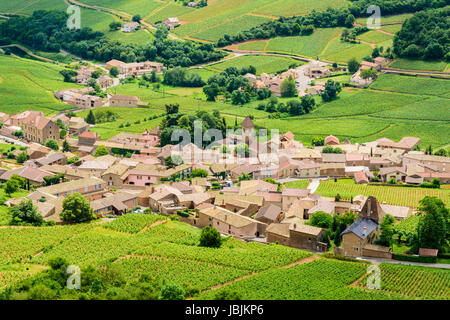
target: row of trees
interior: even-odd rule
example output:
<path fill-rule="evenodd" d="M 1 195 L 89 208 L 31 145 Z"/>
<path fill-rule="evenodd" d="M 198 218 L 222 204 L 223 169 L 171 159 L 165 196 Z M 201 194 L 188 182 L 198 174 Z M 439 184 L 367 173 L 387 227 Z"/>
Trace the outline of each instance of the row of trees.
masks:
<path fill-rule="evenodd" d="M 82 58 L 106 62 L 112 59 L 116 59 L 126 62 L 130 62 L 150 60 L 163 63 L 167 66 L 187 66 L 219 60 L 224 57 L 225 53 L 214 49 L 212 44 L 195 44 L 190 41 L 180 41 L 167 39 L 168 30 L 162 24 L 155 33 L 155 40 L 144 45 L 126 44 L 116 41 L 110 41 L 100 32 L 93 31 L 89 28 L 83 28 L 79 30 L 69 30 L 66 25 L 68 16 L 65 12 L 39 10 L 34 12 L 32 16 L 28 17 L 21 16 L 13 17 L 0 25 L 0 35 L 6 42 L 18 41 L 38 50 L 54 52 L 59 52 L 60 49 L 65 49 Z"/>
<path fill-rule="evenodd" d="M 270 113 L 285 113 L 292 116 L 296 116 L 300 115 L 307 114 L 314 109 L 315 105 L 315 101 L 313 97 L 309 96 L 304 96 L 299 100 L 291 100 L 285 103 L 281 102 L 278 102 L 278 98 L 274 96 L 269 99 L 268 103 L 260 103 L 257 108 L 259 110 L 264 110 Z"/>

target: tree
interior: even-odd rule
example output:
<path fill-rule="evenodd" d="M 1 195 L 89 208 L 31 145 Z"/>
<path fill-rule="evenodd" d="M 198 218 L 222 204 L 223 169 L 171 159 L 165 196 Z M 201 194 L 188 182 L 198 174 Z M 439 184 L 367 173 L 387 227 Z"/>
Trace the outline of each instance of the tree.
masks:
<path fill-rule="evenodd" d="M 345 22 L 345 26 L 348 28 L 352 28 L 355 21 L 355 17 L 351 14 L 349 14 L 346 19 Z"/>
<path fill-rule="evenodd" d="M 312 145 L 315 146 L 323 146 L 324 144 L 324 138 L 322 137 L 313 137 L 312 140 Z"/>
<path fill-rule="evenodd" d="M 192 178 L 200 177 L 205 178 L 208 176 L 208 172 L 206 170 L 199 168 L 192 170 L 191 175 Z"/>
<path fill-rule="evenodd" d="M 70 150 L 70 146 L 68 142 L 66 141 L 68 140 L 64 140 L 62 148 L 63 153 L 64 152 L 70 152 L 71 148 Z"/>
<path fill-rule="evenodd" d="M 57 151 L 59 150 L 59 146 L 58 142 L 54 139 L 49 139 L 45 142 L 45 146 L 54 150 Z"/>
<path fill-rule="evenodd" d="M 109 72 L 111 76 L 115 78 L 116 77 L 119 75 L 119 71 L 117 67 L 115 66 L 111 67 L 111 68 Z"/>
<path fill-rule="evenodd" d="M 426 248 L 443 250 L 445 246 L 448 246 L 447 240 L 450 232 L 450 220 L 449 211 L 441 200 L 435 197 L 431 197 L 427 196 L 420 201 L 419 211 L 423 213 L 420 218 L 417 228 L 417 239 L 419 248 Z"/>
<path fill-rule="evenodd" d="M 92 110 L 90 110 L 86 118 L 85 119 L 86 123 L 90 124 L 94 124 L 96 123 L 96 119 L 94 114 Z"/>
<path fill-rule="evenodd" d="M 296 86 L 295 81 L 292 76 L 289 76 L 289 77 L 285 79 L 282 81 L 280 91 L 281 89 L 281 96 L 284 97 L 296 97 L 298 96 L 298 92 Z"/>
<path fill-rule="evenodd" d="M 392 245 L 394 232 L 393 229 L 393 225 L 395 221 L 394 217 L 388 214 L 386 214 L 383 219 L 383 221 L 380 225 L 380 228 L 381 232 L 379 237 L 374 243 L 378 245 L 389 247 Z"/>
<path fill-rule="evenodd" d="M 19 163 L 23 163 L 28 160 L 28 155 L 27 153 L 23 151 L 24 152 L 19 153 L 17 157 L 16 158 L 17 162 Z"/>
<path fill-rule="evenodd" d="M 141 20 L 141 16 L 138 14 L 137 14 L 133 16 L 132 19 L 133 22 L 138 22 L 139 24 Z"/>
<path fill-rule="evenodd" d="M 360 66 L 360 63 L 354 58 L 353 58 L 348 61 L 348 68 L 349 72 L 353 73 L 357 72 Z"/>
<path fill-rule="evenodd" d="M 5 184 L 4 190 L 7 195 L 11 196 L 12 193 L 16 192 L 19 188 L 18 182 L 14 180 L 8 180 Z"/>
<path fill-rule="evenodd" d="M 79 193 L 72 193 L 67 196 L 63 201 L 63 210 L 60 215 L 61 219 L 65 222 L 73 223 L 84 222 L 89 221 L 95 219 L 95 217 L 89 201 Z"/>
<path fill-rule="evenodd" d="M 169 156 L 164 159 L 166 166 L 170 167 L 174 167 L 183 164 L 183 162 L 182 158 L 178 155 L 173 155 L 175 156 Z"/>
<path fill-rule="evenodd" d="M 226 288 L 225 289 L 218 291 L 214 296 L 213 300 L 241 300 L 241 295 L 237 291 Z"/>
<path fill-rule="evenodd" d="M 184 300 L 185 298 L 185 292 L 182 288 L 175 284 L 167 284 L 162 287 L 159 298 L 161 300 Z"/>
<path fill-rule="evenodd" d="M 366 79 L 372 78 L 373 79 L 375 78 L 377 74 L 377 70 L 370 68 L 372 69 L 366 69 L 361 71 L 360 76 L 361 78 Z"/>
<path fill-rule="evenodd" d="M 248 145 L 244 143 L 239 143 L 241 144 L 236 145 L 235 150 L 236 155 L 240 156 L 241 157 L 248 157 L 249 155 L 249 147 Z"/>
<path fill-rule="evenodd" d="M 205 247 L 215 248 L 219 248 L 221 246 L 222 242 L 221 236 L 220 233 L 213 227 L 207 226 L 202 229 L 200 236 L 200 246 Z"/>
<path fill-rule="evenodd" d="M 73 70 L 65 69 L 63 70 L 61 70 L 60 73 L 64 78 L 64 82 L 75 82 L 74 76 L 75 77 L 77 76 L 77 72 Z"/>
<path fill-rule="evenodd" d="M 310 220 L 310 225 L 326 229 L 331 228 L 333 222 L 333 218 L 330 214 L 323 212 L 319 211 L 312 214 Z"/>
<path fill-rule="evenodd" d="M 440 156 L 446 157 L 447 155 L 447 151 L 444 149 L 442 148 L 440 149 L 433 153 L 435 154 L 433 155 Z"/>
<path fill-rule="evenodd" d="M 103 145 L 99 145 L 96 149 L 96 150 L 93 156 L 96 157 L 105 156 L 103 155 L 108 155 L 109 153 L 108 149 Z"/>
<path fill-rule="evenodd" d="M 110 30 L 112 31 L 116 31 L 120 29 L 122 25 L 121 23 L 117 21 L 114 21 L 110 23 L 109 26 Z"/>
<path fill-rule="evenodd" d="M 44 222 L 42 215 L 38 212 L 36 207 L 33 204 L 31 200 L 30 200 L 20 202 L 17 206 L 10 207 L 11 218 L 10 225 L 26 225 L 41 226 Z"/>
<path fill-rule="evenodd" d="M 342 89 L 340 83 L 332 80 L 328 80 L 326 83 L 325 87 L 325 91 L 321 94 L 322 99 L 324 102 L 328 102 L 333 100 L 337 98 L 337 96 Z"/>
<path fill-rule="evenodd" d="M 207 85 L 203 87 L 203 91 L 206 96 L 208 101 L 215 101 L 216 97 L 218 96 L 220 92 L 220 88 L 218 84 L 214 82 L 214 83 Z"/>

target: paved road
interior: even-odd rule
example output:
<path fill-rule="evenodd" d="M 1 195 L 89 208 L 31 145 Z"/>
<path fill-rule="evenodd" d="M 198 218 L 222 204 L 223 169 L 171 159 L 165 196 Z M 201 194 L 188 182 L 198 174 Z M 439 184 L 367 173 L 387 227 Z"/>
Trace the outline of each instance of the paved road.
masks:
<path fill-rule="evenodd" d="M 15 144 L 15 145 L 27 147 L 29 146 L 28 144 L 23 142 L 19 140 L 14 139 L 1 135 L 0 134 L 0 139 L 5 140 L 6 142 Z"/>
<path fill-rule="evenodd" d="M 435 263 L 437 264 L 429 263 L 431 264 L 425 263 L 420 263 L 404 261 L 401 261 L 389 259 L 369 258 L 360 258 L 357 260 L 363 260 L 368 261 L 374 264 L 388 263 L 395 264 L 405 265 L 420 266 L 428 267 L 432 268 L 449 269 L 450 269 L 450 264 L 441 264 Z"/>

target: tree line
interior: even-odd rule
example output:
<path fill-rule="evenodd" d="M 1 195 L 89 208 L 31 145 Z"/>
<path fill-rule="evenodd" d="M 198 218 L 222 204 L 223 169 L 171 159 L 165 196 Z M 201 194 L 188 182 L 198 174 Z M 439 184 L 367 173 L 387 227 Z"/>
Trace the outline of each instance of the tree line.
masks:
<path fill-rule="evenodd" d="M 120 60 L 128 63 L 132 62 L 149 60 L 162 63 L 167 66 L 187 66 L 219 60 L 225 56 L 224 52 L 215 50 L 213 44 L 195 44 L 190 41 L 181 41 L 167 39 L 168 32 L 166 27 L 162 25 L 155 32 L 155 40 L 141 45 L 127 44 L 107 39 L 102 32 L 94 31 L 90 28 L 86 27 L 79 30 L 69 30 L 66 25 L 68 16 L 65 12 L 37 10 L 29 17 L 19 16 L 11 18 L 0 25 L 0 37 L 2 42 L 9 43 L 13 41 L 18 41 L 37 50 L 52 52 L 59 52 L 60 49 L 64 49 L 84 59 L 89 59 L 106 62 L 112 59 Z"/>

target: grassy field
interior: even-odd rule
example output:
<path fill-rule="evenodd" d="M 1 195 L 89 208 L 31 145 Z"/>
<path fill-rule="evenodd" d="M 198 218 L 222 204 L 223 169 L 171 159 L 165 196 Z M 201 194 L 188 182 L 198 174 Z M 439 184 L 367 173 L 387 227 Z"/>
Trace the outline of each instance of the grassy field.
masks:
<path fill-rule="evenodd" d="M 405 69 L 431 71 L 437 71 L 444 72 L 446 68 L 447 64 L 446 62 L 442 61 L 426 61 L 418 60 L 400 59 L 396 59 L 391 65 L 390 63 L 390 67 L 394 68 Z"/>
<path fill-rule="evenodd" d="M 310 13 L 313 9 L 317 11 L 324 11 L 329 7 L 338 8 L 347 6 L 348 2 L 344 0 L 323 0 L 319 1 L 313 0 L 280 0 L 261 7 L 253 11 L 254 13 L 259 14 L 278 16 L 286 16 L 301 15 L 305 14 Z"/>
<path fill-rule="evenodd" d="M 238 49 L 240 50 L 259 51 L 264 51 L 265 48 L 268 42 L 267 40 L 257 40 L 253 41 L 250 41 L 239 44 Z"/>
<path fill-rule="evenodd" d="M 358 39 L 368 42 L 378 44 L 384 42 L 393 38 L 392 36 L 375 30 L 371 30 L 371 31 L 366 32 L 358 36 Z"/>
<path fill-rule="evenodd" d="M 0 1 L 0 13 L 13 13 L 28 14 L 32 14 L 36 10 L 66 10 L 67 6 L 63 0 L 32 0 L 34 1 L 26 0 L 16 0 L 12 1 Z"/>
<path fill-rule="evenodd" d="M 397 92 L 420 95 L 438 96 L 439 97 L 450 99 L 450 81 L 442 79 L 424 78 L 404 76 L 388 74 L 381 74 L 377 79 L 370 87 L 372 89 L 387 91 Z"/>
<path fill-rule="evenodd" d="M 378 186 L 370 185 L 349 184 L 337 182 L 332 180 L 329 180 L 321 182 L 315 193 L 317 193 L 327 197 L 333 197 L 338 194 L 345 199 L 349 199 L 357 195 L 374 196 L 381 203 L 385 202 L 388 204 L 414 207 L 418 207 L 420 200 L 427 196 L 435 196 L 442 200 L 447 206 L 450 205 L 450 191 L 446 190 L 421 188 L 401 187 Z"/>
<path fill-rule="evenodd" d="M 128 13 L 132 15 L 139 14 L 143 17 L 145 17 L 152 13 L 154 10 L 164 5 L 167 1 L 159 0 L 83 0 L 79 2 L 81 2 L 89 5 L 107 8 Z"/>
<path fill-rule="evenodd" d="M 272 20 L 265 17 L 250 15 L 243 15 L 231 20 L 229 20 L 223 23 L 213 27 L 205 29 L 198 33 L 192 34 L 191 37 L 215 42 L 221 38 L 225 34 L 231 35 L 235 35 L 242 31 L 242 26 L 246 26 L 247 30 L 252 27 L 260 25 L 266 22 Z"/>
<path fill-rule="evenodd" d="M 219 71 L 222 71 L 229 67 L 233 66 L 239 68 L 245 67 L 251 65 L 255 67 L 258 75 L 262 73 L 274 74 L 279 71 L 288 69 L 290 65 L 295 63 L 300 65 L 302 62 L 289 58 L 278 57 L 268 56 L 243 56 L 237 58 L 228 60 L 223 62 L 212 65 L 208 68 Z"/>
<path fill-rule="evenodd" d="M 413 14 L 403 14 L 387 16 L 381 16 L 381 19 L 380 23 L 382 24 L 395 23 L 402 23 L 408 18 L 409 18 L 413 16 Z M 361 18 L 356 19 L 356 22 L 363 25 L 366 25 L 367 21 L 368 18 L 361 17 Z"/>
<path fill-rule="evenodd" d="M 364 288 L 351 285 L 366 273 L 367 264 L 349 262 L 313 257 L 311 253 L 293 248 L 272 244 L 247 243 L 231 238 L 225 238 L 221 248 L 198 247 L 200 230 L 183 223 L 168 220 L 164 217 L 125 215 L 107 224 L 86 224 L 46 227 L 0 228 L 0 248 L 3 253 L 0 257 L 0 289 L 15 284 L 48 268 L 49 260 L 56 257 L 64 257 L 69 263 L 83 267 L 90 265 L 95 267 L 108 266 L 116 272 L 122 273 L 127 280 L 135 280 L 145 274 L 160 282 L 174 283 L 186 288 L 199 290 L 201 295 L 193 295 L 194 299 L 213 298 L 217 292 L 227 288 L 237 291 L 243 299 L 381 299 L 427 297 L 417 290 L 412 293 L 404 291 L 405 285 L 394 286 L 378 291 L 368 291 Z M 439 280 L 441 287 L 448 283 L 446 274 L 437 276 L 435 271 L 423 269 L 420 277 L 429 279 L 429 286 L 435 289 Z M 396 272 L 407 274 L 410 270 L 401 266 L 397 266 Z M 446 297 L 441 294 L 434 294 L 439 299 Z M 160 221 L 160 225 L 154 225 L 155 221 Z M 5 241 L 12 238 L 16 241 Z"/>
<path fill-rule="evenodd" d="M 309 180 L 298 180 L 294 181 L 288 182 L 284 184 L 284 187 L 289 188 L 293 188 L 306 189 L 308 186 L 310 182 Z"/>
<path fill-rule="evenodd" d="M 8 56 L 0 56 L 0 98 L 1 104 L 0 111 L 7 113 L 17 113 L 26 110 L 40 110 L 47 114 L 72 108 L 73 107 L 62 103 L 54 97 L 53 92 L 58 90 L 77 87 L 76 84 L 63 82 L 63 77 L 59 73 L 62 68 L 52 64 Z"/>

